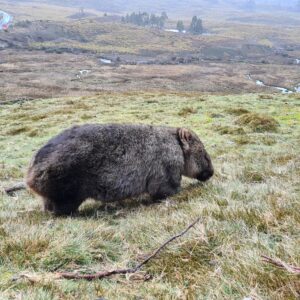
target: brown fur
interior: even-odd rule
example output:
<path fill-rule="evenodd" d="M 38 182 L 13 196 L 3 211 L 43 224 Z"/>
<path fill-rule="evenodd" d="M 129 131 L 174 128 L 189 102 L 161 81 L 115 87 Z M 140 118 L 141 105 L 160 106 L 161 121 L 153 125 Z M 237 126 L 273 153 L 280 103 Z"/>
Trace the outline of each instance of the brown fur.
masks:
<path fill-rule="evenodd" d="M 75 212 L 83 201 L 88 198 L 105 201 L 118 201 L 128 197 L 136 196 L 142 193 L 149 193 L 153 199 L 163 199 L 176 193 L 179 189 L 182 175 L 205 181 L 213 175 L 213 167 L 210 158 L 198 136 L 194 132 L 181 128 L 163 127 L 143 125 L 112 124 L 98 125 L 93 123 L 81 126 L 76 126 L 66 130 L 52 139 L 36 153 L 29 168 L 26 181 L 28 186 L 43 198 L 45 210 L 54 212 L 56 214 L 70 214 Z"/>

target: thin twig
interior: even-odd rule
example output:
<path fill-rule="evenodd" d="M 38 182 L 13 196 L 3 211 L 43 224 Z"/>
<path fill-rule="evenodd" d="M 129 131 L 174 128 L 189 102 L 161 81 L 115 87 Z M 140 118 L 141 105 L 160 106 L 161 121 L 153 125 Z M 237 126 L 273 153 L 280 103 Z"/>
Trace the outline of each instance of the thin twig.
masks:
<path fill-rule="evenodd" d="M 111 276 L 117 274 L 125 274 L 134 273 L 138 271 L 142 266 L 146 264 L 152 259 L 164 248 L 170 243 L 174 240 L 182 236 L 188 232 L 191 228 L 195 226 L 196 223 L 200 221 L 200 218 L 197 218 L 194 222 L 190 224 L 187 228 L 180 233 L 174 236 L 173 236 L 164 243 L 156 250 L 153 253 L 140 263 L 134 268 L 121 269 L 117 269 L 109 271 L 105 271 L 92 274 L 87 274 L 65 273 L 57 273 L 58 278 L 73 279 L 78 279 L 93 280 Z"/>
<path fill-rule="evenodd" d="M 263 261 L 267 263 L 271 264 L 279 268 L 284 269 L 290 273 L 300 275 L 300 267 L 293 266 L 285 263 L 277 259 L 277 260 L 264 255 L 262 255 Z"/>
<path fill-rule="evenodd" d="M 26 189 L 26 184 L 24 182 L 20 182 L 22 183 L 19 183 L 13 186 L 6 189 L 5 188 L 5 192 L 10 196 L 13 196 L 13 193 L 18 191 Z"/>

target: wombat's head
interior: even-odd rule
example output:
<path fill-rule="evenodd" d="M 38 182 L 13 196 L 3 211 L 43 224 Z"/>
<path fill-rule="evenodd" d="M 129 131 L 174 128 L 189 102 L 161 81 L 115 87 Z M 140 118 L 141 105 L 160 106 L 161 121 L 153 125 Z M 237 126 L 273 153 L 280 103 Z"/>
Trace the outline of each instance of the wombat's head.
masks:
<path fill-rule="evenodd" d="M 214 175 L 214 171 L 210 157 L 206 151 L 203 144 L 200 140 L 198 136 L 193 132 L 184 128 L 180 128 L 178 131 L 178 136 L 183 150 L 185 163 L 184 166 L 184 171 L 183 175 L 188 177 L 197 179 L 201 181 L 205 181 Z"/>

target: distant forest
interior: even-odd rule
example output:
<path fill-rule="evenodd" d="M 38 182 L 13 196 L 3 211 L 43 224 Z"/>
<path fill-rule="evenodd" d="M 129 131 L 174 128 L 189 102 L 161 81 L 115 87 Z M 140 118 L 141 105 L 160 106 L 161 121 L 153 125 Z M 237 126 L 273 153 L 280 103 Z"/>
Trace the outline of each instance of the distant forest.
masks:
<path fill-rule="evenodd" d="M 162 12 L 161 15 L 150 14 L 146 12 L 134 12 L 132 13 L 122 17 L 122 22 L 125 23 L 130 23 L 138 26 L 149 27 L 164 28 L 166 20 L 168 19 L 168 16 L 166 12 Z M 202 34 L 204 30 L 203 31 L 203 27 L 202 20 L 196 16 L 194 16 L 187 31 L 188 31 L 193 34 Z M 176 29 L 180 32 L 181 32 L 185 31 L 185 27 L 182 20 L 181 22 L 181 20 L 177 22 L 177 26 Z"/>

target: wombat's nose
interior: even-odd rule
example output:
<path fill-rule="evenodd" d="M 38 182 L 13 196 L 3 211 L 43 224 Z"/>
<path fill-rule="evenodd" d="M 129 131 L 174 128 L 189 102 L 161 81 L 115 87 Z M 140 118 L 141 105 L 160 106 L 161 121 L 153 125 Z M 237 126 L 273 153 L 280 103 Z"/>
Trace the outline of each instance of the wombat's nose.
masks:
<path fill-rule="evenodd" d="M 210 170 L 205 170 L 201 172 L 197 178 L 200 181 L 206 181 L 213 176 L 214 172 L 212 169 Z"/>

